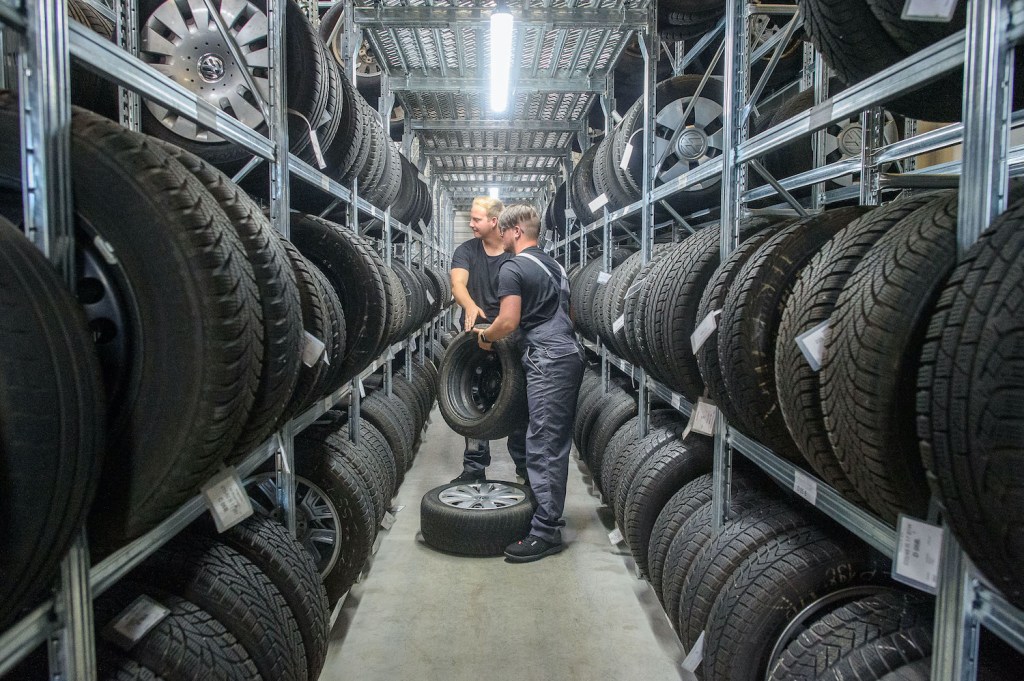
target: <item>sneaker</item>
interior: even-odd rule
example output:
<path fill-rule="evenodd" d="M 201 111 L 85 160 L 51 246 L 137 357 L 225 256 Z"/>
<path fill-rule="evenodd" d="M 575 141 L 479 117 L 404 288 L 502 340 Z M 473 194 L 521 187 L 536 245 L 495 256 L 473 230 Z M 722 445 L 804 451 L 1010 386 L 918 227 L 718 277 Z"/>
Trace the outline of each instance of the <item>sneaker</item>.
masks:
<path fill-rule="evenodd" d="M 564 544 L 560 542 L 550 542 L 534 535 L 529 535 L 524 539 L 507 546 L 504 551 L 507 561 L 513 563 L 523 563 L 535 561 L 547 556 L 561 552 L 564 548 Z"/>
<path fill-rule="evenodd" d="M 466 484 L 481 483 L 485 481 L 486 477 L 483 472 L 475 472 L 463 471 L 459 476 L 449 481 L 453 484 Z"/>

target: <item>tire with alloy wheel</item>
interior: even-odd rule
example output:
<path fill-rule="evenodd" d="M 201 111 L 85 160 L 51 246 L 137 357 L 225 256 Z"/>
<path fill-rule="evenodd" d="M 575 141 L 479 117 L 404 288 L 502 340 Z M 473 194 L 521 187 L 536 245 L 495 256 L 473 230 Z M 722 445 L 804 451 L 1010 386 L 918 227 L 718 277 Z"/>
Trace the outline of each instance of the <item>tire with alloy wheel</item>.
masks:
<path fill-rule="evenodd" d="M 447 484 L 428 491 L 421 500 L 421 530 L 424 541 L 436 549 L 455 554 L 481 556 L 501 555 L 506 546 L 527 536 L 534 510 L 530 488 L 515 483 L 500 481 L 485 481 L 471 484 Z"/>

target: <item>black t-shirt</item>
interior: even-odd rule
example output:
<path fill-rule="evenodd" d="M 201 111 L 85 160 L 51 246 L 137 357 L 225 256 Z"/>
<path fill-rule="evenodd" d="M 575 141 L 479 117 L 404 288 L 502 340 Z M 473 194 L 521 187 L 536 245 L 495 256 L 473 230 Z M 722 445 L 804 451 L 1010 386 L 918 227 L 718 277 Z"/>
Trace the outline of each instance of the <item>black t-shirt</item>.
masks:
<path fill-rule="evenodd" d="M 499 299 L 510 294 L 522 297 L 520 327 L 525 331 L 529 331 L 552 318 L 558 309 L 561 297 L 560 285 L 562 274 L 558 263 L 538 247 L 529 247 L 522 252 L 536 257 L 553 275 L 554 281 L 543 272 L 537 264 L 524 257 L 514 257 L 501 267 L 498 290 Z"/>
<path fill-rule="evenodd" d="M 504 252 L 496 256 L 491 256 L 486 253 L 482 239 L 473 238 L 459 245 L 452 256 L 451 269 L 459 268 L 468 270 L 469 276 L 467 288 L 471 297 L 487 316 L 487 321 L 492 322 L 497 318 L 500 308 L 500 301 L 497 293 L 499 272 L 501 265 L 513 256 Z M 464 310 L 461 319 L 464 324 L 465 316 Z"/>

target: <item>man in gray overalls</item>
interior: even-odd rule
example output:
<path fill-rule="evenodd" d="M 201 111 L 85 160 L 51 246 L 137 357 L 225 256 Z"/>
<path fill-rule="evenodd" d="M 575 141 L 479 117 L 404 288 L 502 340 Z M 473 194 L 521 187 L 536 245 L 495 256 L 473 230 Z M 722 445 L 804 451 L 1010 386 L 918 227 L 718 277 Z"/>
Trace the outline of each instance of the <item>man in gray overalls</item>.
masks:
<path fill-rule="evenodd" d="M 480 347 L 490 351 L 492 342 L 502 339 L 518 328 L 522 331 L 529 417 L 524 462 L 516 461 L 517 468 L 525 464 L 537 505 L 528 536 L 504 549 L 508 562 L 530 562 L 561 551 L 563 547 L 561 532 L 575 409 L 584 366 L 582 351 L 576 341 L 569 313 L 569 283 L 564 269 L 538 247 L 540 221 L 536 210 L 527 205 L 512 205 L 501 211 L 498 224 L 505 250 L 516 255 L 500 268 L 498 292 L 501 310 L 489 328 L 478 332 Z"/>

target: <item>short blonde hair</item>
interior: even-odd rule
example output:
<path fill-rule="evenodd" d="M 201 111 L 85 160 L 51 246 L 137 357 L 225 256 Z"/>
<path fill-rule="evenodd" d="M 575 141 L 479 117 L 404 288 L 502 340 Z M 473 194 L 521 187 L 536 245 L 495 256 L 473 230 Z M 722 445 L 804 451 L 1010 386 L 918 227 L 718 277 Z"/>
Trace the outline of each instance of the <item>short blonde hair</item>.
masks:
<path fill-rule="evenodd" d="M 504 208 L 503 204 L 500 200 L 486 196 L 480 196 L 473 199 L 473 206 L 479 206 L 485 210 L 488 218 L 494 219 L 499 217 Z"/>
<path fill-rule="evenodd" d="M 500 214 L 498 225 L 499 231 L 503 233 L 507 230 L 518 225 L 528 239 L 535 240 L 539 239 L 540 223 L 539 215 L 533 206 L 526 204 L 515 204 L 505 208 Z"/>

